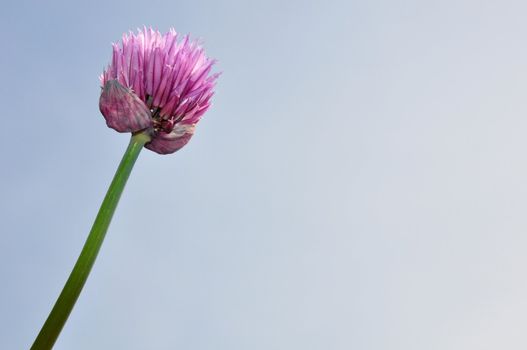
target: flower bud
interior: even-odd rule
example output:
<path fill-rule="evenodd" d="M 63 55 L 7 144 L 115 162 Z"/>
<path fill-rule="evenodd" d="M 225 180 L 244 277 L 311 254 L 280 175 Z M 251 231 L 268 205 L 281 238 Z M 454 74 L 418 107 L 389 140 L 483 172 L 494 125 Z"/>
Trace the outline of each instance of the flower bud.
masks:
<path fill-rule="evenodd" d="M 108 80 L 103 87 L 99 103 L 100 110 L 106 120 L 107 125 L 119 132 L 135 132 L 150 127 L 152 123 L 151 116 L 151 112 L 145 104 L 132 90 L 125 87 L 116 80 Z"/>
<path fill-rule="evenodd" d="M 194 134 L 195 128 L 195 124 L 183 124 L 179 123 L 172 130 L 172 131 L 168 133 L 163 131 L 158 131 L 152 139 L 152 141 L 145 145 L 146 148 L 160 154 L 170 154 L 175 152 L 185 146 Z"/>

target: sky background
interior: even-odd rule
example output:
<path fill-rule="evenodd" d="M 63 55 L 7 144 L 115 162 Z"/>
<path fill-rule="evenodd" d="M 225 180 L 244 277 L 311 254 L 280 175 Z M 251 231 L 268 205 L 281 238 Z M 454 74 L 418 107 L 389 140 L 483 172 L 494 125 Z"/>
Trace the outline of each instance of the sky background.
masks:
<path fill-rule="evenodd" d="M 99 75 L 111 58 L 111 43 L 120 39 L 122 33 L 146 24 L 165 31 L 170 27 L 204 40 L 208 54 L 218 59 L 219 80 L 213 106 L 204 116 L 191 143 L 173 156 L 161 156 L 146 150 L 140 155 L 89 280 L 54 349 L 333 350 L 527 349 L 527 56 L 526 1 L 445 0 L 297 1 L 20 1 L 1 3 L 0 101 L 3 130 L 0 140 L 0 349 L 27 349 L 31 345 L 73 266 L 129 138 L 106 127 L 98 109 Z"/>

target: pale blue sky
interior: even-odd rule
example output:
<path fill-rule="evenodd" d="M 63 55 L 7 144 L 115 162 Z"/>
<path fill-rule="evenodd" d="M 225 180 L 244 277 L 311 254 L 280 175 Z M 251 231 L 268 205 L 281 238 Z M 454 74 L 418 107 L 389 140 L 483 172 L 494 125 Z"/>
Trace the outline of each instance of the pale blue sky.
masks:
<path fill-rule="evenodd" d="M 0 252 L 0 349 L 28 349 L 72 268 L 129 137 L 107 128 L 98 110 L 98 76 L 110 58 L 111 44 L 125 31 L 147 24 L 165 31 L 170 27 L 203 39 L 209 55 L 218 59 L 221 75 L 213 106 L 202 120 L 189 146 L 169 157 L 146 151 L 140 156 L 93 271 L 55 349 L 332 350 L 527 349 L 527 253 L 527 102 L 527 26 L 524 1 L 335 1 L 69 1 L 4 1 L 1 13 L 0 98 L 5 126 L 0 141 L 0 217 L 2 221 Z"/>

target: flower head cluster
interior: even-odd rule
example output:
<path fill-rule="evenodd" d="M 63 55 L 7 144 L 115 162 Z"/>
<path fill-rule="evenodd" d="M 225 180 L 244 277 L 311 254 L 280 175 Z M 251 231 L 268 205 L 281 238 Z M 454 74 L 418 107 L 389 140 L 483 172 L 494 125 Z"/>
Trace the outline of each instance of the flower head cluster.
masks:
<path fill-rule="evenodd" d="M 211 69 L 215 61 L 206 56 L 202 47 L 195 41 L 191 41 L 188 35 L 180 39 L 173 28 L 164 34 L 149 28 L 144 28 L 135 33 L 124 34 L 121 45 L 113 44 L 113 56 L 110 64 L 100 77 L 102 88 L 99 105 L 108 126 L 119 132 L 136 132 L 147 129 L 152 139 L 144 147 L 161 154 L 167 154 L 175 152 L 185 145 L 193 135 L 196 124 L 209 107 L 215 82 L 219 74 L 211 74 Z"/>

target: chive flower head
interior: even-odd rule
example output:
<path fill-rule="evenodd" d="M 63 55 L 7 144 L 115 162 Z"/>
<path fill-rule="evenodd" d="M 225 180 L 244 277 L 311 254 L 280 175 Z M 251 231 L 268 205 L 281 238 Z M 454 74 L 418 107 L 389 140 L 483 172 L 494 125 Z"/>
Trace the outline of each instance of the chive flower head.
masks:
<path fill-rule="evenodd" d="M 146 130 L 150 133 L 151 141 L 144 147 L 161 154 L 168 154 L 177 151 L 189 141 L 193 134 L 197 123 L 210 106 L 218 73 L 211 73 L 215 60 L 208 58 L 199 42 L 191 40 L 188 34 L 181 38 L 172 27 L 165 35 L 151 28 L 145 28 L 134 33 L 123 34 L 121 44 L 113 44 L 112 60 L 100 77 L 102 89 L 99 104 L 100 110 L 106 120 L 108 126 L 119 132 L 136 132 Z"/>

